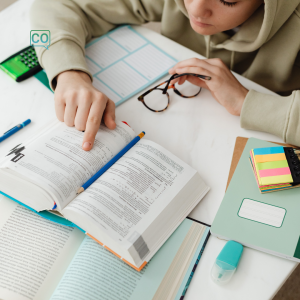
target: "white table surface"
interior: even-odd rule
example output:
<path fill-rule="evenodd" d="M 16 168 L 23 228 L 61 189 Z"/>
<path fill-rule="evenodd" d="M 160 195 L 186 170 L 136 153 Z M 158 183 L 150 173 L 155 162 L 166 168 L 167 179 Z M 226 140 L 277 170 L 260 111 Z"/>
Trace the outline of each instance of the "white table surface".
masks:
<path fill-rule="evenodd" d="M 281 142 L 282 140 L 269 134 L 242 129 L 239 124 L 240 118 L 229 114 L 223 107 L 216 102 L 207 90 L 203 90 L 198 97 L 191 99 L 183 99 L 171 92 L 171 104 L 167 111 L 160 113 L 154 113 L 148 110 L 134 97 L 117 107 L 116 112 L 117 119 L 127 121 L 136 132 L 146 131 L 147 138 L 162 145 L 196 169 L 211 189 L 207 195 L 194 210 L 190 216 L 203 222 L 211 224 L 224 195 L 228 175 L 236 136 L 252 137 Z M 245 300 L 261 300 L 272 299 L 276 293 L 298 264 L 245 247 L 240 264 L 236 273 L 230 283 L 224 286 L 218 286 L 210 279 L 210 271 L 214 261 L 226 242 L 211 236 L 187 293 L 186 300 L 212 300 L 216 299 Z M 0 133 L 4 132 L 19 123 L 29 118 L 33 121 L 30 125 L 0 144 L 0 156 L 4 155 L 12 148 L 34 133 L 49 120 L 55 117 L 53 94 L 33 77 L 21 83 L 17 83 L 4 73 L 0 71 Z M 0 61 L 30 44 L 29 8 L 33 0 L 20 0 L 0 13 Z M 135 27 L 140 33 L 178 60 L 201 56 L 190 50 L 154 32 L 142 27 Z M 236 76 L 244 86 L 266 93 L 272 93 L 264 88 L 238 75 Z"/>

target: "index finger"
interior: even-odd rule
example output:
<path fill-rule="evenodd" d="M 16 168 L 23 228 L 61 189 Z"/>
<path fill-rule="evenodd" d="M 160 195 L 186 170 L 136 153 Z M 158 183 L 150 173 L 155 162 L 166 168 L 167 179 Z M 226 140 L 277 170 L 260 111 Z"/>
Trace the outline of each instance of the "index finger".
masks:
<path fill-rule="evenodd" d="M 103 97 L 99 100 L 93 102 L 88 116 L 85 133 L 83 138 L 83 142 L 82 146 L 83 150 L 88 151 L 92 149 L 96 135 L 100 126 L 103 114 L 104 111 L 107 103 L 107 99 L 104 100 L 105 97 Z"/>

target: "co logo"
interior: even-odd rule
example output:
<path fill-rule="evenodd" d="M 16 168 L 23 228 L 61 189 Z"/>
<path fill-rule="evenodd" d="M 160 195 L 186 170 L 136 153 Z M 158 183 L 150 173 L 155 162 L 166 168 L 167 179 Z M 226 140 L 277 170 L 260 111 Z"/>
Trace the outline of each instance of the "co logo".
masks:
<path fill-rule="evenodd" d="M 48 49 L 50 45 L 50 31 L 48 30 L 31 30 L 30 33 L 30 45 L 36 47 L 44 47 L 44 48 Z"/>

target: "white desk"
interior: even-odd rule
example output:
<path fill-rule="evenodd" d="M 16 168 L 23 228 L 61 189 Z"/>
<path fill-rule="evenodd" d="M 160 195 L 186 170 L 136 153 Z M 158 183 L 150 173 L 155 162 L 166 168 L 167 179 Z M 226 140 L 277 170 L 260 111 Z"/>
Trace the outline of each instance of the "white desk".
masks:
<path fill-rule="evenodd" d="M 126 120 L 138 132 L 145 130 L 147 134 L 147 138 L 160 144 L 198 170 L 202 177 L 212 189 L 208 194 L 192 212 L 191 217 L 198 219 L 206 223 L 211 224 L 224 195 L 230 165 L 236 137 L 240 136 L 261 138 L 267 140 L 282 141 L 273 135 L 252 131 L 248 131 L 240 128 L 239 117 L 232 116 L 220 105 L 215 101 L 207 90 L 203 90 L 197 98 L 189 99 L 183 99 L 172 92 L 171 97 L 171 104 L 167 111 L 160 113 L 154 113 L 148 110 L 135 98 L 130 99 L 116 109 L 116 115 L 119 120 Z M 223 287 L 217 286 L 210 278 L 210 270 L 217 255 L 226 242 L 211 236 L 186 296 L 186 300 L 212 300 L 216 299 L 245 300 L 271 299 L 295 268 L 296 263 L 246 248 L 236 274 L 230 283 Z M 18 144 L 55 116 L 53 101 L 53 94 L 34 78 L 18 84 L 4 73 L 0 71 L 0 133 L 29 118 L 33 119 L 31 124 L 0 144 L 0 156 L 6 154 L 8 150 Z M 0 13 L 0 61 L 30 44 L 29 10 L 32 0 L 23 0 L 17 2 Z M 135 27 L 139 32 L 178 60 L 199 56 L 190 50 L 165 38 L 160 35 L 142 27 Z M 268 93 L 267 90 L 237 75 L 240 81 L 247 87 Z"/>

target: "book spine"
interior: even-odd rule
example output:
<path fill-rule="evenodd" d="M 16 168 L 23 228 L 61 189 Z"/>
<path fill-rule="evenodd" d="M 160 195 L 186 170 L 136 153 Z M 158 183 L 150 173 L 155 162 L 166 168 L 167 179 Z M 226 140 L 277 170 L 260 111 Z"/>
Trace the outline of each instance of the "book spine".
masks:
<path fill-rule="evenodd" d="M 201 257 L 203 253 L 206 246 L 208 240 L 210 236 L 210 231 L 207 235 L 207 236 L 200 251 L 197 259 L 190 275 L 185 287 L 181 296 L 179 300 L 183 300 L 186 294 L 188 288 L 190 284 L 195 272 Z"/>

